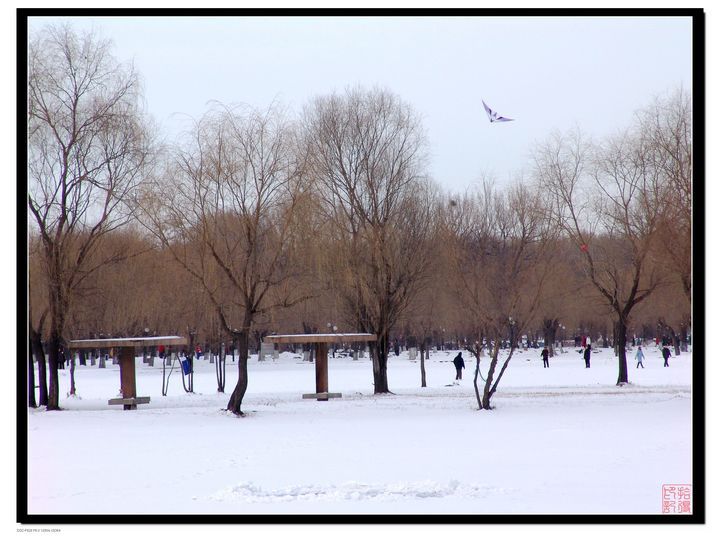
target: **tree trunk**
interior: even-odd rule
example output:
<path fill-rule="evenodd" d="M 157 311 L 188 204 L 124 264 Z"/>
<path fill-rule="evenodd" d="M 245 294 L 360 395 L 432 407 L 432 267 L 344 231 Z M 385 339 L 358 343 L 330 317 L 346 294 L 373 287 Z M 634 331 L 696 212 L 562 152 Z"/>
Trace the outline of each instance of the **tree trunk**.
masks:
<path fill-rule="evenodd" d="M 479 409 L 483 409 L 483 405 L 482 400 L 480 395 L 477 381 L 479 376 L 480 368 L 480 355 L 479 350 L 476 356 L 476 364 L 473 381 L 475 394 Z"/>
<path fill-rule="evenodd" d="M 40 345 L 38 350 L 33 353 L 37 354 L 36 358 L 38 365 L 38 406 L 47 406 L 48 402 L 47 364 L 47 361 L 41 345 Z"/>
<path fill-rule="evenodd" d="M 420 359 L 421 381 L 421 387 L 427 387 L 426 381 L 425 358 L 425 344 L 422 344 L 420 348 Z"/>
<path fill-rule="evenodd" d="M 75 372 L 75 368 L 76 362 L 74 353 L 70 352 L 70 379 L 71 383 L 69 395 L 76 395 L 75 378 L 74 374 Z"/>
<path fill-rule="evenodd" d="M 507 358 L 504 363 L 490 391 L 491 398 L 496 391 L 500 381 L 506 370 L 513 355 L 516 349 L 517 348 L 511 345 L 510 351 Z"/>
<path fill-rule="evenodd" d="M 242 401 L 246 392 L 248 383 L 248 370 L 247 366 L 248 362 L 249 330 L 244 330 L 237 333 L 238 343 L 238 381 L 232 393 L 226 409 L 237 415 L 242 416 L 244 415 L 241 409 Z"/>
<path fill-rule="evenodd" d="M 46 368 L 46 359 L 42 345 L 40 333 L 31 326 L 30 329 L 30 337 L 32 345 L 32 350 L 35 360 L 38 365 L 38 406 L 46 406 L 48 403 L 48 392 Z"/>
<path fill-rule="evenodd" d="M 496 342 L 493 347 L 491 355 L 491 359 L 487 377 L 484 386 L 482 400 L 480 404 L 480 409 L 491 410 L 490 403 L 492 395 L 492 391 L 494 375 L 498 360 L 498 356 L 501 344 L 500 342 L 502 339 L 496 339 Z"/>
<path fill-rule="evenodd" d="M 672 336 L 673 344 L 674 348 L 675 356 L 679 356 L 680 354 L 680 340 L 679 335 L 675 332 L 673 330 Z"/>
<path fill-rule="evenodd" d="M 545 327 L 543 333 L 545 345 L 548 349 L 549 357 L 554 357 L 554 332 L 552 328 Z"/>
<path fill-rule="evenodd" d="M 686 352 L 688 351 L 687 342 L 687 327 L 685 324 L 681 324 L 680 329 L 680 343 L 681 351 Z"/>
<path fill-rule="evenodd" d="M 618 375 L 617 385 L 628 384 L 628 373 L 626 355 L 627 329 L 627 321 L 621 316 L 616 323 L 615 336 L 615 341 L 618 359 L 619 372 Z"/>
<path fill-rule="evenodd" d="M 224 393 L 225 383 L 225 375 L 226 371 L 225 362 L 225 344 L 223 343 L 219 346 L 220 351 L 216 365 L 216 375 L 218 386 L 218 393 Z"/>
<path fill-rule="evenodd" d="M 49 385 L 47 410 L 59 410 L 59 377 L 58 370 L 61 362 L 60 353 L 61 339 L 57 331 L 53 329 L 50 336 L 49 343 Z"/>
<path fill-rule="evenodd" d="M 386 332 L 379 335 L 373 354 L 373 367 L 374 389 L 374 394 L 389 393 L 387 377 L 387 360 L 389 348 L 389 334 Z"/>
<path fill-rule="evenodd" d="M 543 320 L 543 336 L 545 345 L 548 349 L 549 353 L 549 357 L 554 357 L 554 347 L 556 336 L 557 330 L 559 323 L 556 318 L 552 319 L 547 319 L 547 318 Z M 514 346 L 514 343 L 511 343 L 511 346 Z"/>
<path fill-rule="evenodd" d="M 613 345 L 614 355 L 619 358 L 618 340 L 618 336 L 617 323 L 614 324 L 613 335 Z"/>
<path fill-rule="evenodd" d="M 28 369 L 28 406 L 32 408 L 36 408 L 37 404 L 35 396 L 35 381 L 34 370 L 33 350 L 32 352 L 33 344 L 32 339 L 32 335 L 30 332 L 29 336 L 28 347 L 28 358 L 29 362 Z"/>

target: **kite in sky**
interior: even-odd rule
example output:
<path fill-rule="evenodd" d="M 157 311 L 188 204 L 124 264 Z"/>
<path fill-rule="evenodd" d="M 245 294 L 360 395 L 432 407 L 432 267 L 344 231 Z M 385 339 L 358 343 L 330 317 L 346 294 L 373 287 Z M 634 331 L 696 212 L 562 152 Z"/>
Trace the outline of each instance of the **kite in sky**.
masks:
<path fill-rule="evenodd" d="M 513 121 L 513 119 L 504 117 L 498 115 L 498 113 L 494 111 L 487 106 L 483 99 L 483 105 L 491 123 L 498 122 L 502 122 Z"/>

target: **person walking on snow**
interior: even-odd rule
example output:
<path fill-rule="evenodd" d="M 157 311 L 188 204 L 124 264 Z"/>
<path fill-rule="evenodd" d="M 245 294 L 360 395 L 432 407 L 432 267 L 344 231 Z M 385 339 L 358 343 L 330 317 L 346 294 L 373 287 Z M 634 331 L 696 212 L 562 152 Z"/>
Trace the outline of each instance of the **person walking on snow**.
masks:
<path fill-rule="evenodd" d="M 636 368 L 640 367 L 644 368 L 644 366 L 642 362 L 644 358 L 644 354 L 641 346 L 638 346 L 638 348 L 636 352 L 636 357 L 637 363 Z"/>
<path fill-rule="evenodd" d="M 465 367 L 464 360 L 462 356 L 462 352 L 459 352 L 457 356 L 454 358 L 453 362 L 455 366 L 456 370 L 456 380 L 462 380 L 462 371 Z"/>
<path fill-rule="evenodd" d="M 543 362 L 543 367 L 545 368 L 549 368 L 549 352 L 547 346 L 545 346 L 542 351 L 541 355 Z"/>
<path fill-rule="evenodd" d="M 664 367 L 669 367 L 668 361 L 670 356 L 671 356 L 671 352 L 667 346 L 663 346 L 662 351 L 662 355 L 664 359 Z"/>
<path fill-rule="evenodd" d="M 586 368 L 590 368 L 591 345 L 588 343 L 584 351 L 583 356 L 585 361 L 586 367 Z"/>

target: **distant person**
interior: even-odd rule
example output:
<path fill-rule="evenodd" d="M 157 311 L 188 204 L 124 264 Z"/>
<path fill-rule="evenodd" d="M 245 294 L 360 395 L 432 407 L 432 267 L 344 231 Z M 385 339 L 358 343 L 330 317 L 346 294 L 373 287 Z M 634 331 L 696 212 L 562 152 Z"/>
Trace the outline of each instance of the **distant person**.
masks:
<path fill-rule="evenodd" d="M 644 354 L 641 346 L 638 346 L 638 348 L 636 352 L 636 357 L 637 363 L 636 368 L 640 367 L 644 368 L 643 362 L 644 356 Z"/>
<path fill-rule="evenodd" d="M 668 361 L 671 355 L 671 351 L 666 344 L 662 349 L 662 355 L 664 359 L 664 367 L 669 367 L 669 365 Z"/>
<path fill-rule="evenodd" d="M 158 356 L 160 359 L 164 359 L 165 357 L 165 346 L 161 344 L 161 345 L 158 346 Z"/>
<path fill-rule="evenodd" d="M 543 367 L 545 368 L 549 368 L 549 351 L 546 345 L 541 352 L 541 355 L 543 363 Z"/>
<path fill-rule="evenodd" d="M 453 360 L 456 370 L 456 380 L 462 380 L 462 371 L 465 367 L 464 360 L 462 356 L 462 352 L 459 352 L 457 356 Z"/>
<path fill-rule="evenodd" d="M 202 352 L 200 345 L 197 345 L 195 351 L 196 355 L 196 359 L 199 360 Z"/>
<path fill-rule="evenodd" d="M 592 346 L 588 343 L 584 351 L 583 356 L 585 361 L 586 367 L 586 368 L 590 368 L 591 347 Z"/>

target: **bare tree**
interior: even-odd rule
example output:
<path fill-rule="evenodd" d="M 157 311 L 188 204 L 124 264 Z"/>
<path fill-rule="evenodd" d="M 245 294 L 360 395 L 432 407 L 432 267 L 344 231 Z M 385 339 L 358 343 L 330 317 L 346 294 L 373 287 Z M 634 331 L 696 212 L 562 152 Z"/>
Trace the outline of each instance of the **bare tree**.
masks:
<path fill-rule="evenodd" d="M 615 342 L 619 360 L 618 385 L 629 382 L 625 352 L 628 325 L 633 308 L 651 294 L 660 283 L 659 274 L 650 262 L 649 256 L 660 220 L 662 184 L 661 172 L 653 163 L 651 146 L 641 131 L 637 133 L 627 132 L 609 140 L 593 152 L 577 131 L 564 137 L 557 134 L 535 152 L 536 173 L 541 185 L 552 197 L 551 218 L 577 246 L 579 259 L 586 277 L 615 315 Z"/>
<path fill-rule="evenodd" d="M 65 337 L 66 323 L 74 299 L 86 278 L 110 260 L 92 260 L 99 238 L 125 224 L 129 214 L 123 211 L 124 201 L 137 184 L 148 153 L 148 145 L 138 104 L 139 92 L 138 78 L 132 68 L 119 65 L 110 55 L 110 44 L 91 33 L 77 34 L 67 26 L 45 28 L 32 38 L 29 44 L 28 71 L 28 169 L 29 185 L 28 202 L 32 226 L 41 238 L 42 266 L 47 278 L 49 303 L 49 357 L 50 377 L 47 409 L 59 409 L 58 378 L 59 349 Z"/>
<path fill-rule="evenodd" d="M 441 318 L 439 305 L 443 287 L 447 286 L 447 280 L 438 278 L 427 283 L 410 304 L 406 318 L 408 326 L 408 335 L 412 336 L 415 343 L 411 346 L 417 346 L 420 353 L 420 377 L 421 387 L 427 387 L 425 361 L 429 356 L 429 349 L 431 342 L 433 328 L 437 327 Z M 437 263 L 429 270 L 433 276 L 440 273 Z M 430 257 L 432 261 L 434 257 Z"/>
<path fill-rule="evenodd" d="M 588 297 L 586 281 L 572 262 L 577 247 L 566 240 L 549 243 L 552 253 L 548 261 L 552 266 L 552 270 L 545 282 L 545 289 L 542 302 L 538 310 L 538 326 L 549 353 L 549 357 L 554 357 L 556 352 L 554 344 L 565 336 L 565 331 L 567 324 L 571 326 L 570 332 L 575 328 L 574 320 L 577 316 L 576 310 L 582 310 L 583 314 L 587 314 L 583 308 L 593 301 L 595 297 Z"/>
<path fill-rule="evenodd" d="M 306 132 L 312 173 L 318 183 L 318 193 L 324 200 L 330 236 L 339 264 L 334 286 L 345 302 L 346 314 L 351 324 L 378 337 L 372 346 L 374 393 L 388 393 L 387 366 L 390 333 L 420 286 L 428 268 L 429 238 L 433 224 L 433 206 L 434 188 L 425 180 L 424 163 L 425 138 L 417 115 L 395 95 L 383 90 L 348 89 L 344 94 L 318 98 L 306 109 Z"/>
<path fill-rule="evenodd" d="M 497 191 L 487 180 L 477 192 L 469 194 L 449 208 L 448 225 L 454 236 L 455 252 L 453 258 L 457 273 L 457 297 L 469 320 L 470 335 L 468 349 L 476 360 L 474 380 L 475 393 L 479 409 L 491 410 L 491 401 L 518 345 L 519 338 L 532 322 L 542 299 L 546 279 L 551 270 L 549 244 L 555 236 L 545 220 L 537 195 L 519 183 L 503 194 Z M 480 363 L 484 348 L 488 349 L 489 363 L 486 377 L 482 377 Z M 498 353 L 507 341 L 510 351 L 501 365 Z M 483 378 L 482 396 L 479 388 L 478 377 Z"/>
<path fill-rule="evenodd" d="M 258 318 L 277 308 L 290 306 L 306 298 L 296 294 L 291 281 L 297 272 L 289 262 L 297 235 L 293 227 L 295 208 L 302 193 L 303 171 L 292 127 L 275 106 L 263 112 L 240 107 L 216 106 L 198 122 L 187 143 L 176 151 L 168 173 L 159 179 L 152 193 L 146 193 L 141 205 L 143 220 L 174 258 L 202 287 L 214 308 L 223 327 L 239 343 L 238 380 L 226 408 L 237 415 L 242 415 L 241 406 L 248 382 L 247 364 L 249 340 L 253 326 Z"/>
<path fill-rule="evenodd" d="M 663 239 L 659 244 L 662 250 L 662 263 L 670 269 L 682 285 L 688 301 L 688 310 L 691 299 L 692 285 L 691 252 L 692 244 L 692 105 L 690 96 L 682 89 L 678 89 L 666 99 L 659 99 L 639 113 L 639 126 L 647 140 L 646 149 L 654 167 L 664 176 L 662 196 L 658 200 L 662 211 L 659 226 Z"/>
<path fill-rule="evenodd" d="M 38 395 L 37 406 L 48 406 L 48 396 L 46 359 L 42 343 L 44 330 L 46 326 L 45 322 L 49 311 L 47 297 L 47 285 L 44 272 L 40 271 L 42 256 L 39 246 L 39 240 L 37 236 L 30 235 L 28 239 L 28 319 L 29 341 L 30 347 L 29 352 L 37 366 L 38 374 L 37 379 Z M 35 386 L 34 365 L 31 363 L 33 380 L 29 388 L 34 399 Z"/>
<path fill-rule="evenodd" d="M 667 279 L 670 284 L 662 289 L 662 293 L 655 294 L 639 305 L 633 318 L 640 333 L 643 325 L 650 329 L 651 335 L 670 339 L 675 349 L 675 355 L 679 355 L 681 351 L 687 351 L 687 342 L 691 319 L 691 313 L 683 285 L 676 279 L 676 275 L 672 269 L 666 269 Z"/>

